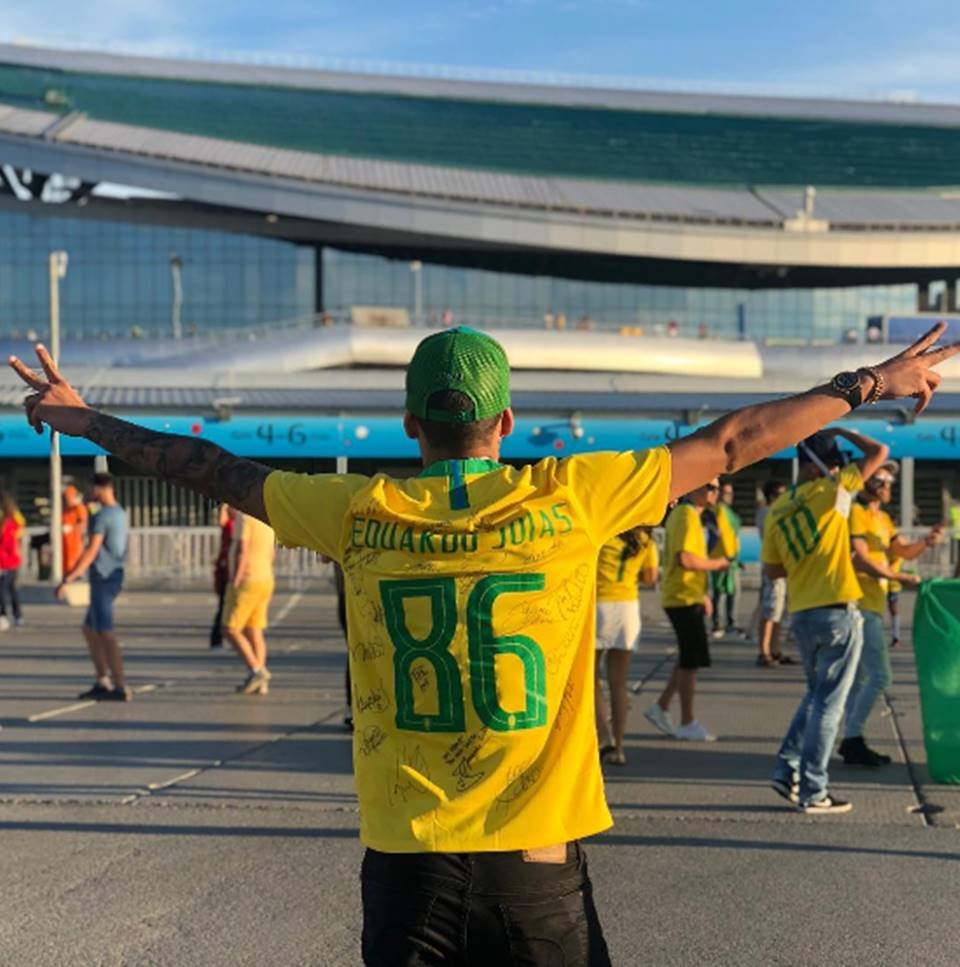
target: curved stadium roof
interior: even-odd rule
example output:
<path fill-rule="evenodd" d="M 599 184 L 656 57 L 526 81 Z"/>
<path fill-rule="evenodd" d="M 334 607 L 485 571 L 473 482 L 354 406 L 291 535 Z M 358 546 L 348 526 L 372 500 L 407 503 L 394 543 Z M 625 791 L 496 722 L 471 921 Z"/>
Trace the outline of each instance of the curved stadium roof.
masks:
<path fill-rule="evenodd" d="M 198 205 L 287 216 L 286 224 L 263 232 L 399 255 L 425 245 L 440 260 L 495 266 L 509 258 L 522 271 L 548 271 L 597 277 L 663 272 L 664 262 L 713 273 L 717 284 L 847 283 L 871 277 L 922 278 L 960 266 L 960 191 L 960 107 L 637 92 L 396 77 L 116 56 L 0 45 L 0 159 L 48 172 L 53 167 L 92 180 L 113 180 L 171 192 Z M 815 219 L 796 218 L 806 184 L 817 187 Z M 761 267 L 745 280 L 741 270 L 715 270 L 718 265 Z"/>

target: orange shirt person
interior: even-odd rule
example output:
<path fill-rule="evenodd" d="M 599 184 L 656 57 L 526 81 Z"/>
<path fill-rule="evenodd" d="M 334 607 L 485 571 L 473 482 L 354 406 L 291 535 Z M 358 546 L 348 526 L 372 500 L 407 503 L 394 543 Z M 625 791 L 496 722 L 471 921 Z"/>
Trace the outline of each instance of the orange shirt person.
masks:
<path fill-rule="evenodd" d="M 84 550 L 89 513 L 84 503 L 80 492 L 74 485 L 67 485 L 63 492 L 62 535 L 63 573 L 69 573 L 77 562 Z"/>

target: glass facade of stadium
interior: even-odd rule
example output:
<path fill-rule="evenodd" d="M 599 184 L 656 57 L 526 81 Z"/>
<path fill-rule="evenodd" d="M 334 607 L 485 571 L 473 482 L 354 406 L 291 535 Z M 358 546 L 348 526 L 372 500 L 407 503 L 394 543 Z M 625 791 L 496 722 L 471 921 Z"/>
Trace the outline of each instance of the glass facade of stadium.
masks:
<path fill-rule="evenodd" d="M 565 317 L 568 329 L 587 316 L 596 328 L 639 327 L 653 335 L 676 323 L 681 335 L 722 337 L 767 340 L 840 340 L 850 329 L 863 334 L 868 316 L 916 311 L 917 285 L 868 286 L 833 289 L 746 290 L 668 287 L 574 281 L 423 264 L 417 272 L 409 262 L 327 249 L 250 236 L 222 232 L 1 212 L 0 217 L 0 338 L 45 331 L 47 322 L 47 252 L 63 248 L 70 254 L 69 272 L 61 287 L 64 339 L 94 339 L 134 333 L 152 339 L 170 334 L 173 297 L 172 256 L 182 261 L 182 326 L 185 333 L 309 320 L 319 308 L 347 317 L 352 306 L 404 307 L 414 315 L 418 296 L 424 323 L 450 318 L 475 325 L 543 326 L 546 314 Z M 322 257 L 323 306 L 317 306 L 317 257 Z"/>

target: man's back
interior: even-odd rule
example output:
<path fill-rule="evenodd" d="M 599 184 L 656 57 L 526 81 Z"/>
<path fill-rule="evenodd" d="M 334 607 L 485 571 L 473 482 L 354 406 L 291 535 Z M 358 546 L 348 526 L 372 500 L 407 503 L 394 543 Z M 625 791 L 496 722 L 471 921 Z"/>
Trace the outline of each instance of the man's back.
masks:
<path fill-rule="evenodd" d="M 273 473 L 267 480 L 264 500 L 281 543 L 311 547 L 342 563 L 345 576 L 355 720 L 355 766 L 361 806 L 361 836 L 366 844 L 384 852 L 513 850 L 549 845 L 596 833 L 610 824 L 598 765 L 592 707 L 595 568 L 599 549 L 611 536 L 633 525 L 658 523 L 665 508 L 670 476 L 668 452 L 584 455 L 515 470 L 487 460 L 441 460 L 413 479 Z"/>
<path fill-rule="evenodd" d="M 123 567 L 126 555 L 128 536 L 128 526 L 125 510 L 118 504 L 103 505 L 93 517 L 91 525 L 91 535 L 103 534 L 103 542 L 92 566 L 99 577 L 106 578 Z"/>
<path fill-rule="evenodd" d="M 765 522 L 762 556 L 765 563 L 782 565 L 786 569 L 791 612 L 860 600 L 861 590 L 851 559 L 849 519 L 851 495 L 862 488 L 863 482 L 858 466 L 852 463 L 834 476 L 819 477 L 788 490 L 771 506 Z"/>

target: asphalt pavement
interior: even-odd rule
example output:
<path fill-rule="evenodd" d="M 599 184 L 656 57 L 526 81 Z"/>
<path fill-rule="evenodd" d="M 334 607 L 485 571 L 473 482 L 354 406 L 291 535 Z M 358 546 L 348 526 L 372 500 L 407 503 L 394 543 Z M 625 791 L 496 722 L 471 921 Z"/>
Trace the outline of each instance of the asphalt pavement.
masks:
<path fill-rule="evenodd" d="M 233 654 L 212 652 L 205 643 L 213 599 L 206 593 L 134 592 L 122 596 L 117 613 L 135 700 L 128 704 L 78 702 L 76 696 L 92 679 L 78 630 L 82 612 L 54 604 L 32 605 L 24 629 L 0 633 L 0 964 L 25 967 L 52 965 L 353 965 L 359 962 L 358 817 L 351 772 L 350 739 L 342 728 L 344 647 L 338 632 L 331 586 L 322 581 L 275 598 L 269 697 L 235 695 L 244 671 Z M 959 960 L 957 883 L 960 878 L 960 787 L 933 785 L 926 775 L 916 680 L 909 646 L 894 653 L 895 682 L 888 702 L 871 717 L 867 739 L 895 760 L 882 770 L 832 768 L 832 787 L 856 806 L 850 815 L 812 818 L 794 812 L 768 789 L 773 753 L 802 691 L 799 667 L 757 668 L 751 643 L 727 638 L 714 644 L 714 667 L 702 676 L 698 715 L 721 738 L 712 745 L 683 744 L 656 734 L 642 717 L 670 666 L 670 636 L 654 596 L 647 596 L 642 649 L 635 659 L 627 766 L 606 770 L 615 827 L 588 844 L 591 872 L 615 965 L 955 965 Z"/>

